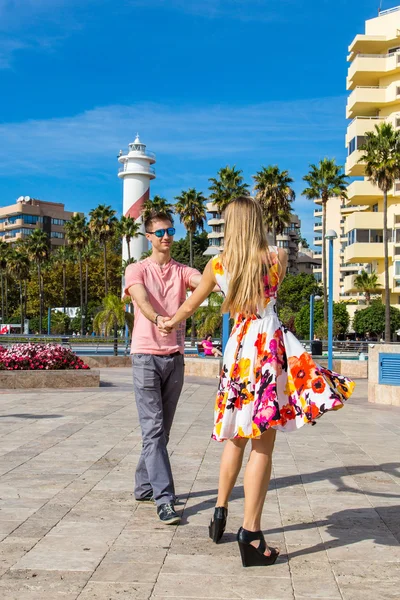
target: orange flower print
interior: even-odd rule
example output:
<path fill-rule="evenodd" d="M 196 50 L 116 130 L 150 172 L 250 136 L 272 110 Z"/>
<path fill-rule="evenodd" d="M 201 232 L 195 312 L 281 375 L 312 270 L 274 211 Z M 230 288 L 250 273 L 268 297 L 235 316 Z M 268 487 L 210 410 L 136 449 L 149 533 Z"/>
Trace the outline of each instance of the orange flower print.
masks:
<path fill-rule="evenodd" d="M 293 356 L 289 358 L 288 362 L 294 385 L 299 395 L 306 389 L 311 387 L 313 377 L 315 377 L 316 373 L 315 363 L 313 361 L 311 356 L 305 351 L 300 357 Z"/>
<path fill-rule="evenodd" d="M 288 420 L 292 420 L 296 418 L 296 412 L 294 406 L 290 404 L 286 404 L 280 409 L 281 416 L 284 415 L 284 417 Z"/>
<path fill-rule="evenodd" d="M 320 376 L 315 378 L 314 378 L 312 382 L 312 390 L 316 393 L 320 394 L 324 392 L 326 385 L 324 379 Z"/>
<path fill-rule="evenodd" d="M 220 260 L 216 260 L 214 263 L 214 274 L 224 275 L 223 274 L 224 272 L 222 263 Z"/>

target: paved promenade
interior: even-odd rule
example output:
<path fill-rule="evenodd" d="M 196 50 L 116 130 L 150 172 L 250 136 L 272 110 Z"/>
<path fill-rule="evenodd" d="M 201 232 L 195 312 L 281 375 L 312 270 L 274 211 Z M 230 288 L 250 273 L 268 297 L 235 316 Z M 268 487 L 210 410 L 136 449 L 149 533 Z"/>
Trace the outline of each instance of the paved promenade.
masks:
<path fill-rule="evenodd" d="M 98 390 L 40 390 L 0 394 L 0 594 L 3 600 L 85 600 L 248 599 L 287 600 L 291 599 L 378 600 L 400 599 L 400 409 L 366 405 L 366 382 L 359 382 L 357 393 L 344 410 L 324 417 L 317 425 L 289 435 L 278 434 L 274 462 L 274 473 L 264 512 L 264 528 L 268 542 L 280 547 L 282 555 L 273 567 L 242 569 L 234 534 L 242 522 L 243 492 L 241 477 L 230 506 L 227 532 L 221 545 L 213 545 L 208 538 L 208 526 L 216 494 L 219 459 L 222 445 L 210 440 L 216 380 L 187 379 L 172 433 L 170 449 L 183 518 L 180 527 L 163 526 L 157 519 L 154 506 L 137 506 L 132 494 L 133 473 L 140 451 L 140 432 L 131 390 L 131 375 L 128 369 L 102 371 L 103 386 Z"/>

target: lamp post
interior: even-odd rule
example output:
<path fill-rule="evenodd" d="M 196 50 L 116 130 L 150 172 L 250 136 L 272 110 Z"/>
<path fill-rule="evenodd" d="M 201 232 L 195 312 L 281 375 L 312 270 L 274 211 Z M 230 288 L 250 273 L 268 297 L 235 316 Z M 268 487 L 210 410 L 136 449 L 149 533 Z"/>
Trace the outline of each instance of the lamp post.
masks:
<path fill-rule="evenodd" d="M 310 296 L 310 322 L 309 333 L 310 345 L 313 340 L 314 336 L 314 301 L 317 301 L 321 299 L 321 296 L 312 294 Z"/>
<path fill-rule="evenodd" d="M 337 233 L 333 230 L 328 230 L 324 238 L 329 241 L 329 253 L 328 276 L 328 286 L 329 290 L 328 303 L 328 369 L 332 371 L 333 361 L 333 242 L 337 237 Z"/>

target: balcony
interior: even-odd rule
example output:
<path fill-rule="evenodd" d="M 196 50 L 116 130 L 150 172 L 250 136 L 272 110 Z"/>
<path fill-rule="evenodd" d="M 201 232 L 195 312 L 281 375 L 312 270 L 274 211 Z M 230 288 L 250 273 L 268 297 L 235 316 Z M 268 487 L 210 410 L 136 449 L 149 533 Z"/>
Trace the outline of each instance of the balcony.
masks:
<path fill-rule="evenodd" d="M 315 209 L 314 212 L 314 217 L 322 217 L 323 213 L 322 208 L 318 208 L 320 209 Z"/>
<path fill-rule="evenodd" d="M 358 86 L 376 86 L 381 78 L 386 74 L 392 74 L 400 70 L 400 66 L 399 53 L 393 53 L 389 54 L 357 54 L 349 67 L 347 81 L 347 89 L 353 89 Z"/>
<path fill-rule="evenodd" d="M 212 213 L 220 213 L 220 210 L 216 204 L 212 202 L 208 202 L 207 204 L 206 202 L 206 208 L 207 212 Z"/>
<path fill-rule="evenodd" d="M 358 162 L 363 154 L 360 150 L 356 150 L 347 157 L 345 165 L 345 171 L 346 175 L 354 177 L 355 176 L 360 176 L 364 175 L 364 164 Z"/>
<path fill-rule="evenodd" d="M 322 223 L 318 223 L 314 224 L 313 230 L 317 232 L 322 232 Z"/>
<path fill-rule="evenodd" d="M 359 262 L 365 263 L 368 262 L 375 261 L 384 257 L 384 252 L 383 243 L 368 243 L 356 242 L 356 243 L 349 245 L 345 248 L 344 255 L 344 262 L 348 263 Z"/>
<path fill-rule="evenodd" d="M 355 280 L 357 276 L 358 275 L 351 274 L 353 275 L 348 275 L 344 277 L 343 286 L 343 292 L 346 293 L 350 293 L 355 292 L 358 290 L 355 286 Z"/>
<path fill-rule="evenodd" d="M 357 86 L 351 93 L 348 98 L 346 109 L 346 118 L 351 119 L 355 117 L 359 114 L 366 115 L 375 116 L 378 107 L 389 101 L 389 99 L 391 88 L 376 86 Z"/>
<path fill-rule="evenodd" d="M 223 218 L 217 218 L 213 217 L 207 222 L 210 227 L 214 226 L 223 225 L 225 222 Z"/>
<path fill-rule="evenodd" d="M 364 230 L 383 230 L 383 212 L 361 211 L 363 212 L 355 212 L 348 216 L 346 220 L 345 226 L 345 230 L 346 234 L 350 231 L 363 229 Z"/>
<path fill-rule="evenodd" d="M 208 234 L 208 239 L 215 239 L 222 238 L 224 237 L 224 233 L 223 231 L 219 232 L 213 231 L 209 233 Z"/>
<path fill-rule="evenodd" d="M 126 176 L 133 175 L 149 175 L 150 179 L 155 179 L 155 168 L 151 166 L 146 166 L 135 163 L 126 163 L 118 169 L 118 177 L 122 178 Z"/>
<path fill-rule="evenodd" d="M 359 204 L 373 205 L 382 199 L 382 193 L 380 189 L 366 178 L 365 180 L 354 181 L 349 185 L 347 189 L 347 193 L 348 199 L 346 204 L 349 205 L 361 205 Z"/>

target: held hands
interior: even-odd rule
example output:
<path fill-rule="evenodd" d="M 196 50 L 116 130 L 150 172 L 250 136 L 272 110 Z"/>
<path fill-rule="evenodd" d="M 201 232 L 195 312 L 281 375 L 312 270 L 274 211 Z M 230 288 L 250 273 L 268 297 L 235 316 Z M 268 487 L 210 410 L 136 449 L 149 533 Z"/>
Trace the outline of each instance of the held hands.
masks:
<path fill-rule="evenodd" d="M 171 332 L 174 328 L 174 326 L 170 317 L 165 317 L 159 316 L 157 319 L 157 326 L 161 335 L 164 337 L 171 333 Z"/>

